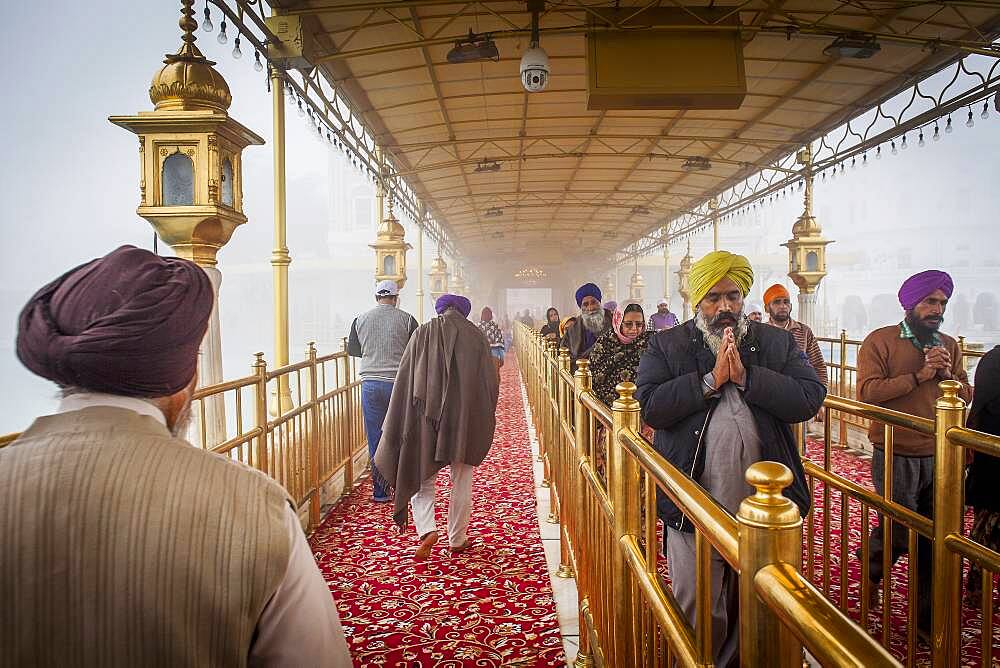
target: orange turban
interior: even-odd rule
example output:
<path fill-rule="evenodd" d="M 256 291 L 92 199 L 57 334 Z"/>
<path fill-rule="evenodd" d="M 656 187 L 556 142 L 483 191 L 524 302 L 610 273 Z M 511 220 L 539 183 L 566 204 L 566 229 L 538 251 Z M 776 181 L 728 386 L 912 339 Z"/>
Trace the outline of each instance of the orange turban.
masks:
<path fill-rule="evenodd" d="M 766 309 L 775 299 L 782 297 L 790 299 L 790 295 L 787 289 L 781 284 L 774 284 L 765 290 L 763 297 L 764 304 Z"/>

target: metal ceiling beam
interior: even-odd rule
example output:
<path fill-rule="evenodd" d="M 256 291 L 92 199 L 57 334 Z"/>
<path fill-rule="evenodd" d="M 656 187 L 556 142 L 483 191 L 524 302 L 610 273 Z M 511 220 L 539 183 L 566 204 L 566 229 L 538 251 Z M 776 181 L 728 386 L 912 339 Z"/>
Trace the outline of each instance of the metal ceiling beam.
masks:
<path fill-rule="evenodd" d="M 695 135 L 652 135 L 648 133 L 632 134 L 606 134 L 598 133 L 587 133 L 532 135 L 501 135 L 443 141 L 433 141 L 402 143 L 385 143 L 380 145 L 385 149 L 392 151 L 405 151 L 420 150 L 445 146 L 452 146 L 506 142 L 513 142 L 521 140 L 532 141 L 546 141 L 551 142 L 593 139 L 597 138 L 605 141 L 628 140 L 637 140 L 654 138 L 658 141 L 705 141 L 709 142 L 724 141 L 737 144 L 754 145 L 765 145 L 772 147 L 791 146 L 793 142 L 780 140 L 718 137 Z"/>

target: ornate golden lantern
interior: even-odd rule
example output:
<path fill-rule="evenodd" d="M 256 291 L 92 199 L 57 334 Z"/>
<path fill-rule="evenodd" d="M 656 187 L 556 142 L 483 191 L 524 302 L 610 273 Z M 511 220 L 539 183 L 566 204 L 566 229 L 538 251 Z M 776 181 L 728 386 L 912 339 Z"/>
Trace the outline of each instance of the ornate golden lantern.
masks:
<path fill-rule="evenodd" d="M 449 292 L 449 285 L 448 266 L 439 254 L 433 261 L 428 275 L 430 282 L 430 297 L 435 301 L 440 297 Z"/>
<path fill-rule="evenodd" d="M 822 238 L 822 230 L 812 213 L 813 197 L 813 176 L 811 150 L 808 146 L 797 153 L 797 162 L 804 166 L 805 193 L 804 198 L 804 210 L 793 226 L 791 239 L 782 245 L 789 249 L 789 270 L 788 275 L 799 289 L 799 304 L 798 319 L 813 326 L 816 291 L 826 274 L 825 248 L 831 241 Z"/>
<path fill-rule="evenodd" d="M 390 199 L 388 215 L 381 221 L 378 229 L 376 242 L 369 245 L 375 252 L 376 265 L 375 278 L 376 282 L 384 280 L 394 280 L 401 290 L 406 282 L 406 251 L 412 247 L 404 241 L 405 231 L 393 212 L 393 204 Z"/>
<path fill-rule="evenodd" d="M 227 83 L 195 46 L 197 22 L 193 18 L 192 0 L 182 0 L 182 46 L 178 53 L 167 55 L 163 66 L 153 78 L 148 94 L 155 108 L 134 116 L 111 116 L 109 121 L 138 135 L 141 166 L 139 215 L 150 222 L 158 234 L 178 255 L 192 260 L 203 266 L 216 266 L 218 250 L 227 243 L 236 227 L 248 221 L 242 210 L 241 151 L 249 145 L 262 145 L 264 140 L 226 114 L 232 99 Z"/>

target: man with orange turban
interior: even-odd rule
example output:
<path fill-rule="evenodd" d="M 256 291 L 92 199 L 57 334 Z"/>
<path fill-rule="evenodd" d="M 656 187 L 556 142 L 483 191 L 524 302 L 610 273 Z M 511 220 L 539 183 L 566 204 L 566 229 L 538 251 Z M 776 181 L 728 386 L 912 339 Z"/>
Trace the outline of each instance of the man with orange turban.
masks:
<path fill-rule="evenodd" d="M 790 332 L 801 350 L 805 353 L 810 364 L 825 387 L 829 385 L 826 364 L 816 338 L 810 327 L 804 323 L 795 320 L 790 317 L 792 307 L 788 290 L 782 284 L 773 284 L 764 293 L 764 305 L 769 317 L 767 323 Z M 817 419 L 823 419 L 821 411 Z"/>
<path fill-rule="evenodd" d="M 816 415 L 826 391 L 789 333 L 745 318 L 743 302 L 753 283 L 753 272 L 747 258 L 724 251 L 710 253 L 693 265 L 688 282 L 696 313 L 694 319 L 652 336 L 639 363 L 636 397 L 641 404 L 643 421 L 655 429 L 654 446 L 661 455 L 699 484 L 725 509 L 735 514 L 741 502 L 754 491 L 745 483 L 745 471 L 754 463 L 766 460 L 783 463 L 793 474 L 793 483 L 783 492 L 805 515 L 809 508 L 809 494 L 800 457 L 789 426 Z M 695 622 L 696 563 L 695 540 L 692 523 L 667 496 L 658 493 L 657 510 L 666 527 L 664 539 L 675 599 L 693 626 Z M 710 564 L 713 663 L 722 667 L 739 663 L 738 576 L 715 551 Z"/>

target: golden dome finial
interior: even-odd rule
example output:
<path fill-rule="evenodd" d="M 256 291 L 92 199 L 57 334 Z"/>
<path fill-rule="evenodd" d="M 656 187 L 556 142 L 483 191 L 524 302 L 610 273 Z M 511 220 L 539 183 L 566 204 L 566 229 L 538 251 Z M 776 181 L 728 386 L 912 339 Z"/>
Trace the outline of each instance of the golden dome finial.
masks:
<path fill-rule="evenodd" d="M 182 46 L 176 54 L 167 54 L 163 66 L 153 78 L 149 93 L 156 110 L 209 110 L 225 112 L 233 100 L 227 84 L 221 75 L 213 68 L 215 62 L 207 60 L 195 45 L 197 22 L 194 18 L 193 0 L 181 0 L 182 7 L 179 25 L 182 31 Z"/>

